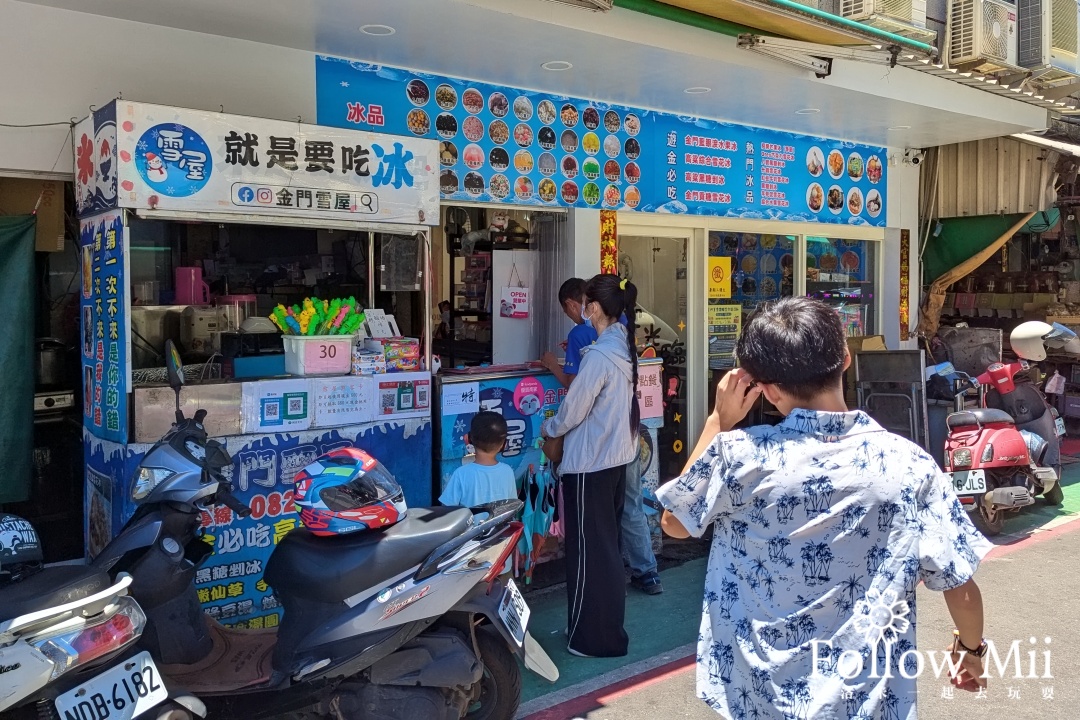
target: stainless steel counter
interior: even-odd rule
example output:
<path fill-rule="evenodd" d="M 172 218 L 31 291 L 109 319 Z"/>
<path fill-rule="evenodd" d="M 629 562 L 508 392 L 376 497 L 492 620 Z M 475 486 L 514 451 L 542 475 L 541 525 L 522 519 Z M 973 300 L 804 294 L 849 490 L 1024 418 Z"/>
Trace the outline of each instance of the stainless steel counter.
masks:
<path fill-rule="evenodd" d="M 222 382 L 183 386 L 181 390 L 181 409 L 189 418 L 200 408 L 208 411 L 204 424 L 210 437 L 219 437 L 241 435 L 241 406 L 242 382 Z M 175 419 L 175 393 L 169 386 L 137 387 L 132 393 L 133 427 L 132 443 L 154 443 L 168 431 Z"/>

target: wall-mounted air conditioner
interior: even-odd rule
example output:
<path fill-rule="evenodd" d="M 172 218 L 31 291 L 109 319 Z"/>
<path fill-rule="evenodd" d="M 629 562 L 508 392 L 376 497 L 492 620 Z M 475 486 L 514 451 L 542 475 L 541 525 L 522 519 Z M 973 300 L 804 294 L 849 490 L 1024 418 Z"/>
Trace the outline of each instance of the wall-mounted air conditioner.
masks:
<path fill-rule="evenodd" d="M 867 25 L 924 41 L 933 42 L 936 38 L 936 32 L 927 28 L 927 0 L 840 0 L 840 13 L 842 17 L 861 22 Z"/>
<path fill-rule="evenodd" d="M 840 15 L 841 0 L 795 0 L 795 2 L 834 15 Z"/>
<path fill-rule="evenodd" d="M 950 36 L 949 63 L 953 67 L 985 73 L 1004 72 L 1018 69 L 1017 10 L 1015 5 L 997 0 L 952 0 L 950 8 Z"/>
<path fill-rule="evenodd" d="M 1018 57 L 1020 66 L 1033 70 L 1036 75 L 1035 80 L 1041 84 L 1075 80 L 1080 74 L 1078 62 L 1078 29 L 1080 25 L 1080 4 L 1075 0 L 1018 0 Z"/>

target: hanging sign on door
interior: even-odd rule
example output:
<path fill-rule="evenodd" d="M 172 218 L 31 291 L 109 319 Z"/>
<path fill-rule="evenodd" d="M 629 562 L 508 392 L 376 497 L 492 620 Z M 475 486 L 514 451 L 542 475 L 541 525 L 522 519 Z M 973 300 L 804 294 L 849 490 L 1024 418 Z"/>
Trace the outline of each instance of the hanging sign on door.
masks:
<path fill-rule="evenodd" d="M 731 257 L 709 257 L 709 300 L 731 298 Z"/>
<path fill-rule="evenodd" d="M 529 288 L 525 287 L 504 287 L 501 292 L 500 309 L 500 316 L 505 318 L 522 319 L 528 318 L 529 314 Z"/>

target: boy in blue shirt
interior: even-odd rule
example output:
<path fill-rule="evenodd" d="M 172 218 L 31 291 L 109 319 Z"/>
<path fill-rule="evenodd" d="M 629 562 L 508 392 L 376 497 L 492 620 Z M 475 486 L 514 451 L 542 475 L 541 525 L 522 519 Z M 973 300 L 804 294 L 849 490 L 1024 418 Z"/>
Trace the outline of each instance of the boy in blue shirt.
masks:
<path fill-rule="evenodd" d="M 657 569 L 657 562 L 653 552 L 647 520 L 644 513 L 639 459 L 635 459 L 627 468 L 625 499 L 622 520 L 620 526 L 620 544 L 631 573 L 631 584 L 649 595 L 656 595 L 664 591 Z M 582 350 L 597 341 L 597 332 L 581 317 L 586 281 L 579 278 L 571 278 L 563 283 L 557 295 L 563 312 L 576 324 L 567 337 L 564 362 L 561 367 L 553 352 L 545 352 L 540 363 L 555 376 L 565 388 L 569 388 L 579 370 Z M 628 322 L 625 317 L 620 318 L 624 325 Z"/>
<path fill-rule="evenodd" d="M 485 411 L 474 416 L 465 442 L 473 445 L 475 452 L 474 462 L 456 469 L 438 501 L 444 506 L 475 507 L 502 500 L 516 499 L 518 495 L 514 472 L 510 466 L 497 460 L 497 455 L 504 448 L 508 432 L 507 423 L 501 414 Z"/>

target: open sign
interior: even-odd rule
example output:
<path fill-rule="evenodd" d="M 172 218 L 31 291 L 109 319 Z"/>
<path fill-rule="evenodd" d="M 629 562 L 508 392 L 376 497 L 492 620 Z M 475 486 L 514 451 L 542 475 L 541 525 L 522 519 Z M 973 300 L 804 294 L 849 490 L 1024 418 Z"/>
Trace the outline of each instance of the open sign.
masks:
<path fill-rule="evenodd" d="M 500 305 L 500 316 L 505 318 L 522 319 L 527 318 L 529 314 L 530 294 L 529 288 L 523 287 L 504 287 L 501 292 Z"/>

